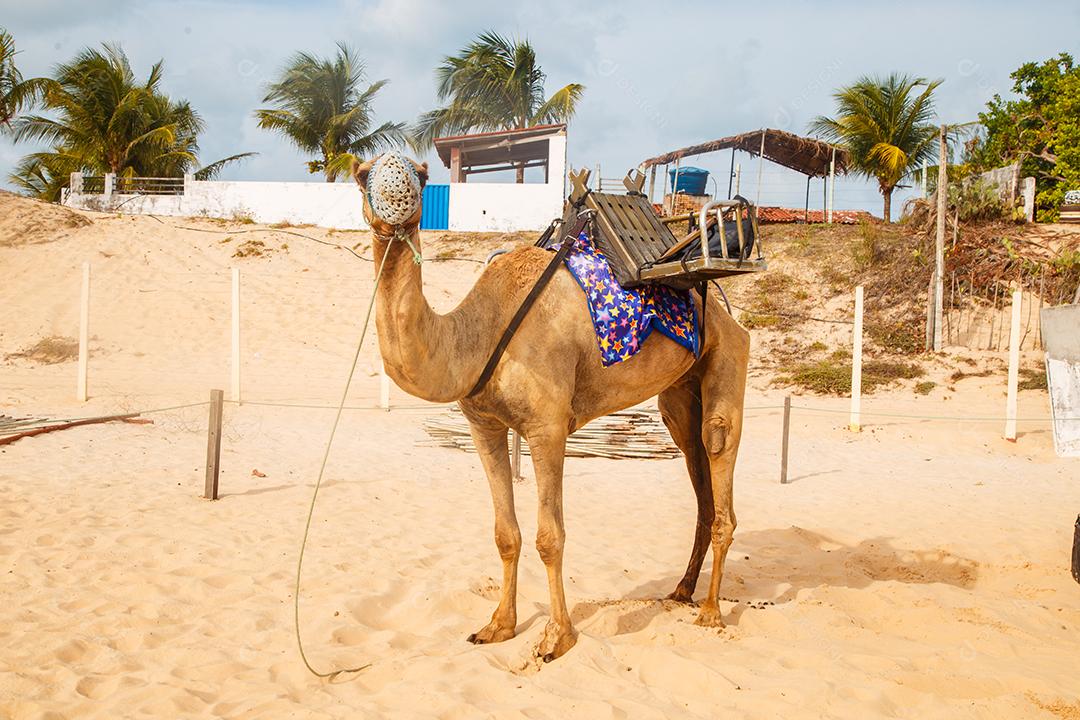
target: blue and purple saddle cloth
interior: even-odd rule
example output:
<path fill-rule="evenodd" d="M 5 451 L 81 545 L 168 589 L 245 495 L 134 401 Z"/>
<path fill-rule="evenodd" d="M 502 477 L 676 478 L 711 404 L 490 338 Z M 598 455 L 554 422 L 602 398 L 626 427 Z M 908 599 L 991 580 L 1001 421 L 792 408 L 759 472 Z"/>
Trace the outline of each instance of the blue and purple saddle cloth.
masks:
<path fill-rule="evenodd" d="M 686 348 L 696 356 L 699 350 L 698 320 L 689 290 L 679 291 L 660 284 L 650 284 L 631 289 L 624 289 L 613 276 L 606 257 L 583 230 L 566 256 L 565 264 L 585 293 L 604 368 L 623 361 L 636 354 L 654 329 Z"/>

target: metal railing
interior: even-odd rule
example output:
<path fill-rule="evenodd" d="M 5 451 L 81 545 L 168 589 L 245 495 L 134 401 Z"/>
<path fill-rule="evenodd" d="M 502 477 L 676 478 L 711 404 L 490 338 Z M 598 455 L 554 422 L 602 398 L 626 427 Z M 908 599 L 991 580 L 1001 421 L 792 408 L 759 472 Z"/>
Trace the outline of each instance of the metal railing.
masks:
<path fill-rule="evenodd" d="M 81 188 L 77 191 L 88 194 L 103 194 L 105 190 L 105 176 L 82 176 Z"/>
<path fill-rule="evenodd" d="M 168 178 L 156 177 L 128 177 L 116 176 L 114 184 L 113 192 L 119 194 L 150 195 L 184 195 L 184 177 L 172 177 Z"/>

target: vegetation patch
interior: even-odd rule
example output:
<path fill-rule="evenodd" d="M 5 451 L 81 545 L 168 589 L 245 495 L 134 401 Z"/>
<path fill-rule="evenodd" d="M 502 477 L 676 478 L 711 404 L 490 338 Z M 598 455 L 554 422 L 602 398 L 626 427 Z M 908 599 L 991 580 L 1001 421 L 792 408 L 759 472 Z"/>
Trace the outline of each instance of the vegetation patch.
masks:
<path fill-rule="evenodd" d="M 842 357 L 839 351 L 826 358 L 815 362 L 798 363 L 782 370 L 786 373 L 778 378 L 781 382 L 797 386 L 814 393 L 826 395 L 847 395 L 851 393 L 851 377 L 852 367 L 850 361 Z M 862 392 L 868 394 L 873 392 L 879 387 L 888 385 L 900 379 L 913 379 L 923 376 L 926 372 L 916 364 L 884 360 L 874 360 L 864 363 L 862 373 Z"/>
<path fill-rule="evenodd" d="M 972 372 L 966 373 L 961 370 L 956 370 L 951 374 L 949 379 L 954 382 L 967 378 L 976 377 L 987 377 L 993 374 L 991 370 L 985 370 L 977 372 Z"/>
<path fill-rule="evenodd" d="M 925 342 L 923 330 L 917 323 L 905 320 L 889 320 L 880 318 L 866 323 L 866 332 L 869 337 L 879 348 L 888 352 L 907 355 L 917 354 L 923 351 L 925 347 Z"/>
<path fill-rule="evenodd" d="M 932 381 L 923 381 L 916 384 L 914 388 L 915 393 L 921 395 L 928 395 L 937 384 Z"/>
<path fill-rule="evenodd" d="M 50 336 L 39 341 L 35 344 L 18 352 L 5 355 L 7 359 L 25 359 L 35 363 L 45 365 L 56 364 L 78 359 L 79 347 L 78 341 L 74 338 L 58 336 Z"/>
<path fill-rule="evenodd" d="M 741 313 L 738 320 L 746 329 L 765 328 L 789 328 L 802 321 L 790 311 L 799 309 L 799 303 L 809 298 L 809 293 L 800 287 L 800 281 L 793 276 L 780 272 L 775 271 L 762 274 L 753 284 L 753 293 L 749 299 L 750 307 Z"/>
<path fill-rule="evenodd" d="M 1048 390 L 1048 384 L 1046 374 L 1043 369 L 1025 368 L 1019 370 L 1020 379 L 1018 385 L 1018 390 Z"/>
<path fill-rule="evenodd" d="M 269 255 L 273 250 L 268 248 L 263 241 L 255 239 L 245 241 L 239 245 L 233 254 L 233 258 L 263 257 Z"/>
<path fill-rule="evenodd" d="M 748 312 L 741 312 L 738 319 L 740 324 L 747 329 L 769 328 L 779 325 L 782 319 L 779 315 L 763 314 Z"/>

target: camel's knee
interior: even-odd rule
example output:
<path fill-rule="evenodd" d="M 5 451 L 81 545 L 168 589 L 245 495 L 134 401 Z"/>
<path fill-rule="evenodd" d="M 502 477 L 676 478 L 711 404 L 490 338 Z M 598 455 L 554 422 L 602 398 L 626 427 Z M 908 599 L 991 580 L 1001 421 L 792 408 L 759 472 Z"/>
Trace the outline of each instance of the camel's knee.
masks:
<path fill-rule="evenodd" d="M 515 525 L 507 525 L 497 524 L 495 531 L 495 541 L 500 557 L 505 560 L 516 560 L 519 556 L 522 543 L 522 540 L 519 528 Z"/>
<path fill-rule="evenodd" d="M 711 458 L 719 457 L 734 446 L 731 420 L 721 416 L 713 416 L 704 421 L 702 429 L 702 440 L 705 448 Z"/>
<path fill-rule="evenodd" d="M 541 526 L 538 531 L 536 539 L 536 546 L 539 554 L 545 565 L 549 565 L 557 561 L 561 556 L 565 539 L 565 533 L 559 528 L 553 524 L 550 526 Z"/>
<path fill-rule="evenodd" d="M 726 517 L 722 517 L 718 516 L 714 521 L 711 528 L 711 536 L 713 545 L 727 548 L 732 543 L 734 532 L 737 526 L 737 522 L 733 514 Z"/>

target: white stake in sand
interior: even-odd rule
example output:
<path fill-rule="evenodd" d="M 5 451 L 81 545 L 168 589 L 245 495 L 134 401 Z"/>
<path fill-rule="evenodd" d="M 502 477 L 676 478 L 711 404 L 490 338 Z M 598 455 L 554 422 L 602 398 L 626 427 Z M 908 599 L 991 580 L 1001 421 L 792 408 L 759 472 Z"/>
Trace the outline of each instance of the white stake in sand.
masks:
<path fill-rule="evenodd" d="M 1010 345 L 1006 417 L 1005 438 L 1010 441 L 1016 442 L 1017 424 L 1017 402 L 1020 334 L 1022 291 L 1018 289 L 1012 293 L 1012 311 L 1010 335 Z"/>
<path fill-rule="evenodd" d="M 91 271 L 89 261 L 83 263 L 80 316 L 79 350 L 77 388 L 77 400 L 84 403 L 87 399 L 88 350 L 90 286 Z"/>
<path fill-rule="evenodd" d="M 385 367 L 382 363 L 380 366 L 380 394 L 379 407 L 389 411 L 390 407 L 390 380 L 385 371 Z"/>
<path fill-rule="evenodd" d="M 237 404 L 241 402 L 240 338 L 240 272 L 238 268 L 232 268 L 232 275 L 231 361 L 231 392 L 232 398 Z"/>
<path fill-rule="evenodd" d="M 861 410 L 861 373 L 862 351 L 863 303 L 863 287 L 858 285 L 855 289 L 855 307 L 853 337 L 852 366 L 851 395 L 851 407 L 849 425 L 849 429 L 854 432 L 859 432 L 861 428 L 860 416 Z"/>

